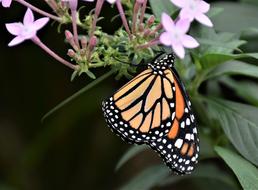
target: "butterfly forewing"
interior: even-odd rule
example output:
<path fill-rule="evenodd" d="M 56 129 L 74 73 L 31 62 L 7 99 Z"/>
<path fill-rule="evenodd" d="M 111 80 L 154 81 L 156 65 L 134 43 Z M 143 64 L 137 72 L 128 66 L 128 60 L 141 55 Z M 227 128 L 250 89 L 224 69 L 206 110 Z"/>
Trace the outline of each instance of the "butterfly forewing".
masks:
<path fill-rule="evenodd" d="M 110 98 L 103 102 L 103 109 L 106 120 L 110 128 L 125 140 L 129 142 L 139 144 L 157 139 L 166 135 L 169 131 L 170 126 L 172 123 L 172 116 L 175 111 L 174 104 L 174 92 L 171 90 L 174 86 L 172 81 L 167 77 L 162 77 L 159 75 L 154 73 L 153 69 L 149 68 L 141 73 L 121 88 Z M 161 89 L 165 85 L 170 89 Z"/>

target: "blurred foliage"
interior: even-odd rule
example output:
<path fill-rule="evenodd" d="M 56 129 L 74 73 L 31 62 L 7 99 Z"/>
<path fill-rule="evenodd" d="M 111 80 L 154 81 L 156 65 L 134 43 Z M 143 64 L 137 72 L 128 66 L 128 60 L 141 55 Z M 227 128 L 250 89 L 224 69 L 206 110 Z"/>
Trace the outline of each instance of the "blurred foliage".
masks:
<path fill-rule="evenodd" d="M 117 81 L 108 76 L 113 74 L 106 70 L 95 72 L 97 79 L 90 83 L 88 78 L 80 77 L 70 84 L 69 77 L 71 73 L 48 57 L 42 58 L 42 51 L 35 47 L 29 42 L 11 49 L 5 47 L 10 38 L 6 36 L 6 32 L 0 29 L 1 37 L 0 44 L 1 56 L 0 85 L 1 89 L 0 100 L 0 189 L 8 190 L 25 189 L 139 189 L 221 189 L 232 190 L 239 189 L 254 190 L 258 189 L 258 106 L 257 92 L 258 82 L 258 17 L 257 13 L 258 7 L 256 0 L 243 0 L 236 2 L 215 2 L 211 4 L 213 8 L 210 13 L 215 29 L 208 29 L 196 24 L 191 31 L 201 44 L 200 48 L 189 52 L 183 61 L 177 60 L 176 67 L 185 83 L 193 104 L 198 121 L 201 144 L 201 154 L 200 161 L 192 175 L 184 176 L 178 176 L 172 175 L 156 154 L 144 146 L 129 146 L 111 133 L 104 122 L 101 111 L 101 101 L 127 80 L 123 79 Z M 44 40 L 61 55 L 65 55 L 64 37 L 54 33 L 52 27 L 48 27 L 41 32 Z M 12 11 L 0 8 L 1 15 L 9 15 L 0 19 L 0 26 L 17 18 L 26 10 L 13 3 Z M 173 15 L 177 10 L 173 7 L 168 7 L 165 0 L 155 5 L 154 0 L 149 2 L 155 15 L 159 15 L 163 8 Z M 117 14 L 114 9 L 106 6 L 101 16 L 110 18 L 110 12 Z M 58 107 L 54 108 L 41 124 L 40 120 L 44 114 L 63 99 L 65 100 Z M 114 32 L 105 22 L 101 22 L 103 31 L 110 33 Z M 121 24 L 116 18 L 113 22 L 113 27 L 118 29 Z M 83 11 L 87 12 L 94 7 L 87 7 Z M 38 3 L 46 10 L 43 3 Z M 129 148 L 128 153 L 124 150 Z"/>

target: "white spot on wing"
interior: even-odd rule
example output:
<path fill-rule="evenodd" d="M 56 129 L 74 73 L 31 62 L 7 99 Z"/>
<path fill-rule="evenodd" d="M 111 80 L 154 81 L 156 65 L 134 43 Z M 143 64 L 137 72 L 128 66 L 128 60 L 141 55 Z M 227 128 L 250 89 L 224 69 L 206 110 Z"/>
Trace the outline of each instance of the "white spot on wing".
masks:
<path fill-rule="evenodd" d="M 182 144 L 183 144 L 183 140 L 181 139 L 177 139 L 175 143 L 175 147 L 180 148 L 181 148 Z"/>

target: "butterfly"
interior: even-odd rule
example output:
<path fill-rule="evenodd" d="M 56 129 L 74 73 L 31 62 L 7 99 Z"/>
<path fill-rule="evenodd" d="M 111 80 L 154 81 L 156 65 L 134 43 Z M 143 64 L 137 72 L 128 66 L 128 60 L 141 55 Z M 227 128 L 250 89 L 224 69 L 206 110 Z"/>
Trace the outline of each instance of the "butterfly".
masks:
<path fill-rule="evenodd" d="M 199 140 L 197 132 L 197 126 L 194 115 L 191 108 L 191 104 L 185 88 L 177 72 L 174 67 L 174 56 L 172 52 L 171 54 L 164 54 L 159 56 L 149 63 L 147 68 L 118 90 L 109 98 L 102 102 L 102 108 L 105 119 L 110 129 L 128 143 L 137 144 L 147 144 L 161 156 L 168 167 L 177 174 L 189 174 L 193 171 L 194 167 L 198 161 L 199 149 Z"/>

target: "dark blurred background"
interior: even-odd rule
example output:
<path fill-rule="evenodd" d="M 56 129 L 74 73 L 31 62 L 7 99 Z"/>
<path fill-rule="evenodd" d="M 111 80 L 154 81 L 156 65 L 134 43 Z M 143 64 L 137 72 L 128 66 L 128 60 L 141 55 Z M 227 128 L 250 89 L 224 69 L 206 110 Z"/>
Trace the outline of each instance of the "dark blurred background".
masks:
<path fill-rule="evenodd" d="M 10 48 L 6 46 L 13 37 L 5 30 L 4 23 L 21 21 L 25 12 L 26 8 L 13 1 L 10 9 L 0 8 L 0 53 L 1 57 L 0 82 L 0 189 L 40 189 L 78 189 L 115 189 L 125 182 L 147 164 L 157 163 L 161 162 L 156 154 L 151 151 L 147 151 L 137 156 L 117 172 L 113 171 L 122 154 L 131 146 L 123 142 L 109 130 L 104 121 L 101 110 L 101 101 L 127 80 L 116 81 L 113 76 L 91 89 L 50 117 L 42 124 L 40 120 L 42 116 L 61 101 L 65 99 L 93 80 L 85 76 L 81 76 L 74 81 L 70 82 L 71 71 L 47 55 L 39 48 L 29 41 L 17 46 Z M 57 32 L 57 23 L 47 25 L 38 34 L 42 41 L 57 53 L 68 60 L 66 53 L 68 45 L 64 43 L 64 34 L 65 26 L 61 27 L 61 33 Z M 111 28 L 109 22 L 101 21 L 100 23 L 107 32 L 111 33 L 121 24 L 119 19 L 115 19 Z M 117 14 L 116 9 L 112 9 L 106 2 L 102 15 L 109 19 Z M 30 2 L 44 10 L 51 11 L 43 1 L 31 1 Z M 109 70 L 98 69 L 96 75 L 100 76 Z M 194 189 L 195 185 L 187 186 L 180 184 L 185 189 Z M 94 8 L 94 4 L 88 4 L 84 11 Z M 213 184 L 217 182 L 207 181 L 201 183 Z M 199 185 L 195 189 L 202 189 Z M 42 17 L 36 14 L 37 18 Z"/>

